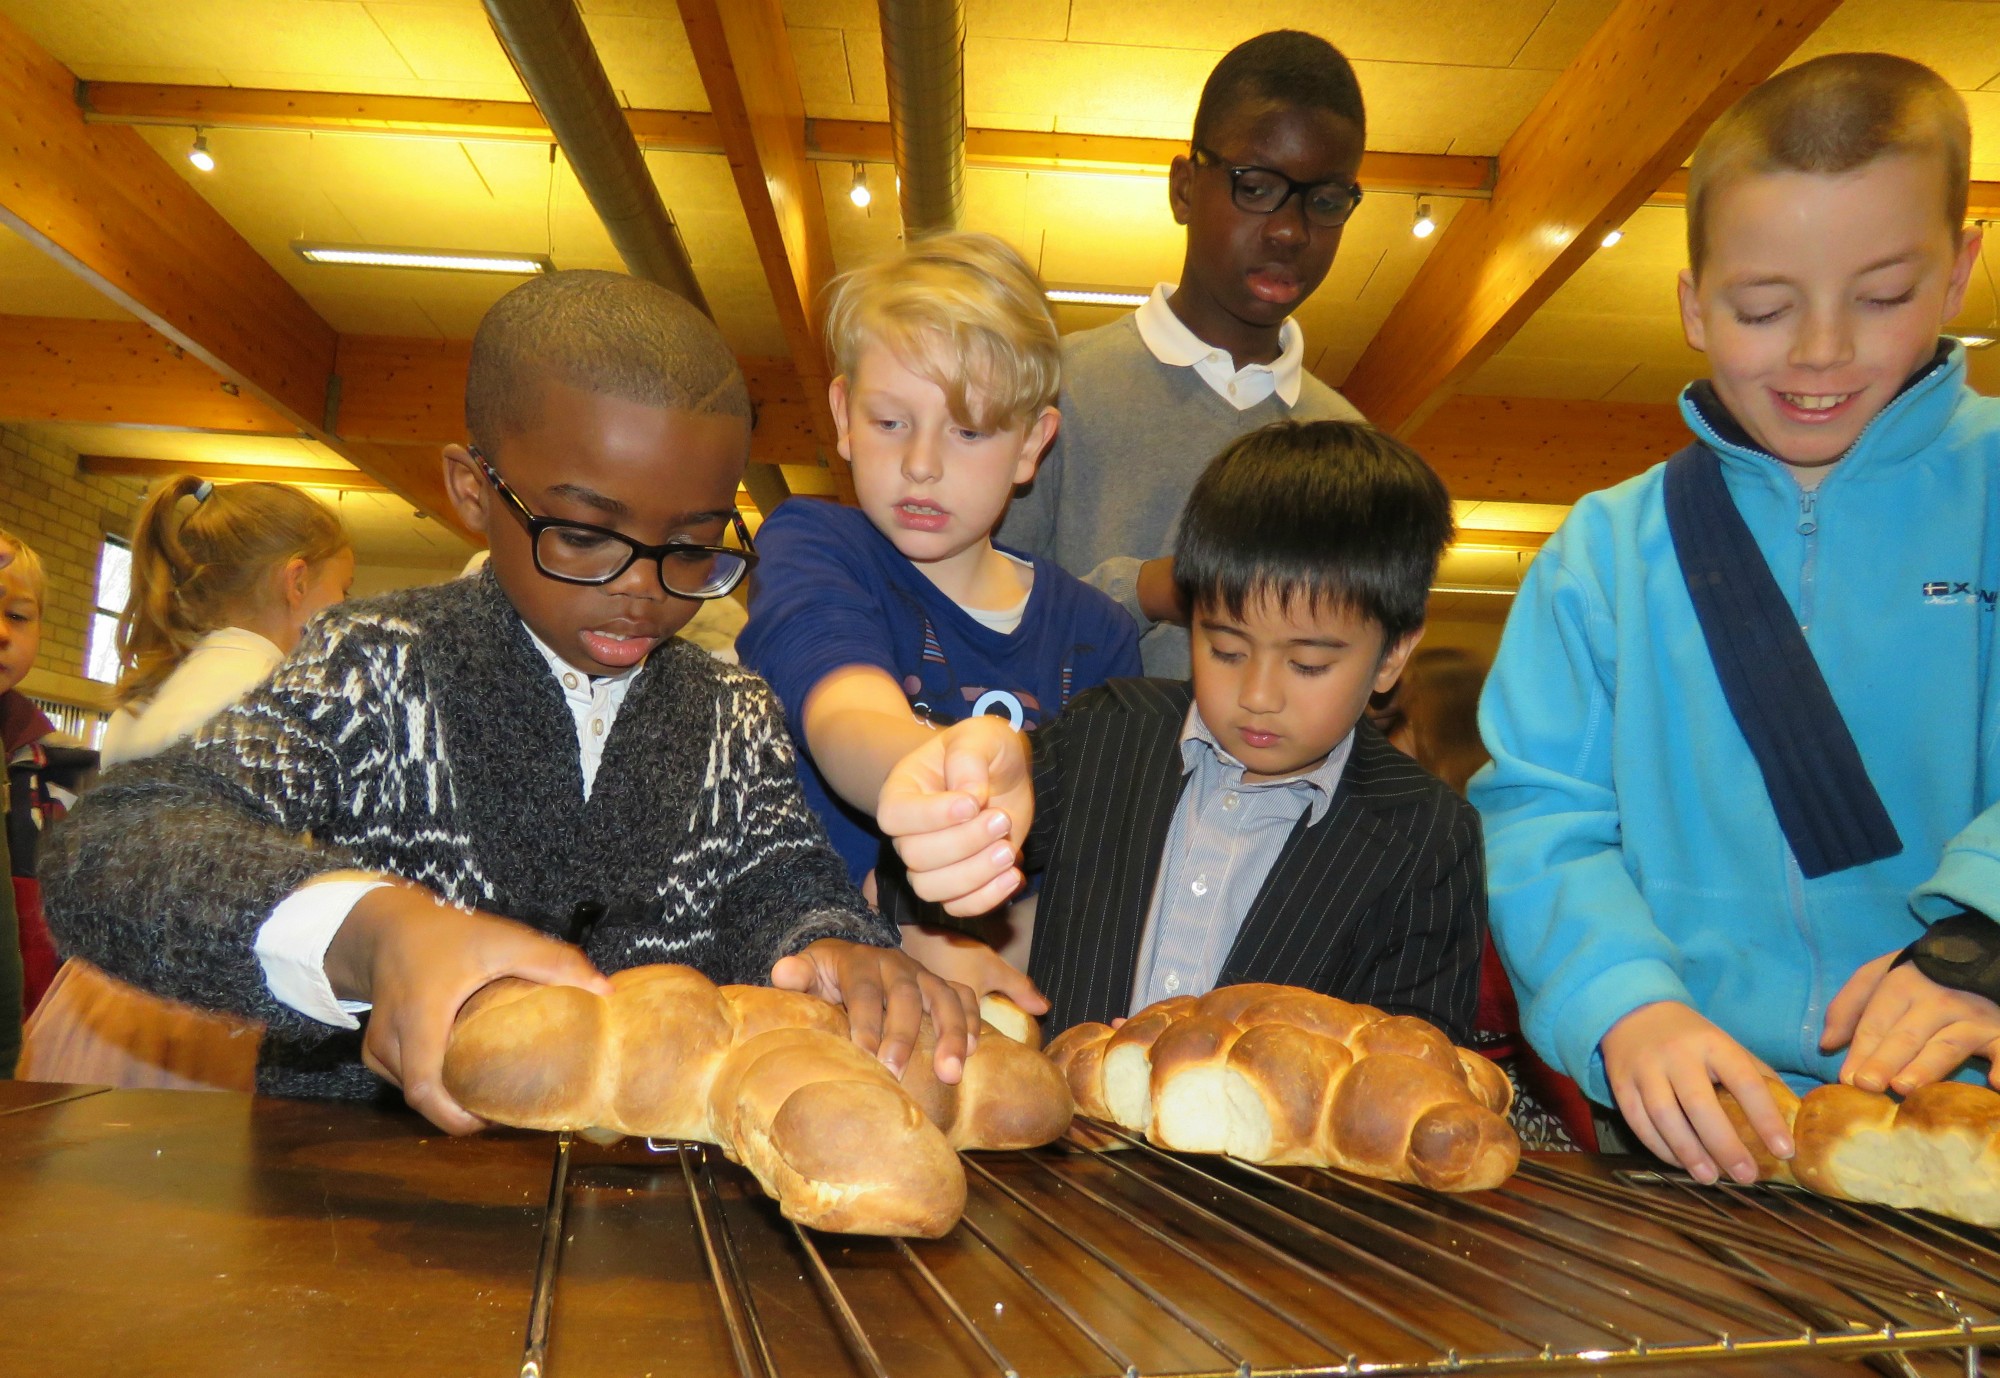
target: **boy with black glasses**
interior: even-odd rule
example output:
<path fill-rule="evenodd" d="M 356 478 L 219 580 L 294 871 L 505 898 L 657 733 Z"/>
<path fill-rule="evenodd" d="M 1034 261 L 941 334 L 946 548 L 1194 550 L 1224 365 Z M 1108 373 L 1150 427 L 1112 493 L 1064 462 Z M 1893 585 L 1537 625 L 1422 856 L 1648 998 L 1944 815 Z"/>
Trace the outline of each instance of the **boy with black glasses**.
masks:
<path fill-rule="evenodd" d="M 1303 334 L 1292 316 L 1327 276 L 1348 217 L 1362 197 L 1356 178 L 1364 147 L 1365 109 L 1352 67 L 1332 45 L 1314 35 L 1288 30 L 1261 34 L 1224 55 L 1203 88 L 1188 154 L 1174 159 L 1168 183 L 1173 218 L 1188 229 L 1179 287 L 1161 284 L 1133 316 L 1065 339 L 1060 434 L 1000 531 L 1002 542 L 1054 562 L 1115 598 L 1147 629 L 1141 646 L 1147 674 L 1174 678 L 1189 674 L 1188 638 L 1168 556 L 1176 517 L 1206 463 L 1238 437 L 1279 420 L 1361 420 L 1345 400 L 1306 370 Z"/>
<path fill-rule="evenodd" d="M 265 1023 L 258 1089 L 277 1094 L 370 1097 L 391 1081 L 415 1109 L 453 1133 L 482 1127 L 442 1090 L 442 1052 L 457 1010 L 474 991 L 503 975 L 608 992 L 600 971 L 665 960 L 694 966 L 716 981 L 777 984 L 846 1002 L 856 1039 L 899 1072 L 926 1008 L 938 1028 L 938 1075 L 957 1079 L 974 1001 L 897 950 L 898 932 L 863 904 L 800 794 L 784 718 L 763 682 L 673 638 L 703 600 L 726 595 L 755 560 L 733 502 L 749 447 L 749 398 L 726 343 L 708 320 L 665 289 L 609 272 L 566 272 L 530 281 L 495 304 L 474 340 L 466 405 L 473 446 L 445 451 L 445 480 L 457 514 L 491 543 L 489 567 L 472 578 L 349 604 L 320 617 L 271 680 L 180 748 L 111 772 L 50 839 L 45 859 L 50 920 L 64 948 L 153 993 Z"/>

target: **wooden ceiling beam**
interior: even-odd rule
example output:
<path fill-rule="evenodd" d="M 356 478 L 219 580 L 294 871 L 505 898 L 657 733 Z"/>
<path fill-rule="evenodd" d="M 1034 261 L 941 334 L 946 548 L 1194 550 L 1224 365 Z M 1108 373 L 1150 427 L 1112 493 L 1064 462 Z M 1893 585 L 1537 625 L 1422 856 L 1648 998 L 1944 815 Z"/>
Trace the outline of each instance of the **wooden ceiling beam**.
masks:
<path fill-rule="evenodd" d="M 1704 131 L 1738 96 L 1775 70 L 1836 6 L 1839 0 L 1770 0 L 1753 7 L 1731 0 L 1622 0 L 1503 148 L 1492 199 L 1462 205 L 1343 384 L 1343 392 L 1371 421 L 1407 436 L 1475 370 L 1500 349 L 1597 248 L 1605 232 L 1620 225 L 1679 169 Z"/>
<path fill-rule="evenodd" d="M 0 420 L 151 426 L 198 431 L 291 436 L 300 428 L 149 326 L 138 322 L 0 315 Z"/>
<path fill-rule="evenodd" d="M 78 458 L 78 471 L 88 475 L 153 479 L 188 473 L 220 482 L 265 481 L 357 491 L 386 491 L 383 482 L 358 470 L 238 463 L 203 460 L 197 462 L 112 455 L 82 454 Z"/>
<path fill-rule="evenodd" d="M 1565 504 L 1634 476 L 1685 447 L 1692 438 L 1674 405 L 1457 395 L 1444 402 L 1414 431 L 1409 443 L 1439 472 L 1454 500 Z M 1476 542 L 1483 532 L 1461 532 L 1461 539 Z"/>
<path fill-rule="evenodd" d="M 403 467 L 373 470 L 371 458 L 344 452 L 325 424 L 338 335 L 288 282 L 133 128 L 84 122 L 73 75 L 4 15 L 0 15 L 0 221 L 221 378 L 225 394 L 274 412 L 288 433 L 307 436 L 335 448 L 425 511 L 452 522 L 440 475 Z"/>
<path fill-rule="evenodd" d="M 808 160 L 803 96 L 779 0 L 679 0 L 679 9 L 789 349 L 820 456 L 829 469 L 840 500 L 851 504 L 855 500 L 851 474 L 836 450 L 834 422 L 826 400 L 831 374 L 820 328 L 821 295 L 835 272 L 830 237 L 817 171 Z"/>
<path fill-rule="evenodd" d="M 11 20 L 0 14 L 0 220 L 118 304 L 245 391 L 305 429 L 321 424 L 335 345 L 334 330 L 134 129 L 85 123 L 76 100 L 75 78 Z"/>
<path fill-rule="evenodd" d="M 532 103 L 244 88 L 84 81 L 77 92 L 86 121 L 100 123 L 317 132 L 547 144 L 553 137 Z M 981 169 L 1121 174 L 1164 174 L 1173 157 L 1186 151 L 1185 140 L 973 127 L 967 131 L 966 165 Z M 1364 155 L 1360 178 L 1370 189 L 1478 198 L 1490 194 L 1496 163 L 1492 157 L 1371 151 Z M 652 151 L 723 155 L 725 148 L 714 115 L 708 112 L 629 108 L 627 118 L 642 148 Z M 804 147 L 808 160 L 893 163 L 890 127 L 885 121 L 806 119 Z"/>

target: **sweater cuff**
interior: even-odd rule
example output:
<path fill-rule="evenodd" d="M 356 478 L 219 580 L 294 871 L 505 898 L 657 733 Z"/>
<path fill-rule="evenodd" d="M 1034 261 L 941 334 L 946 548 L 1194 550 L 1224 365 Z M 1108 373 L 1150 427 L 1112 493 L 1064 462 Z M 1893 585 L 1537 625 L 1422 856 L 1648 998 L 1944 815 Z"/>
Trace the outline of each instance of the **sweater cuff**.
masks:
<path fill-rule="evenodd" d="M 1136 557 L 1120 556 L 1107 559 L 1084 576 L 1083 582 L 1118 603 L 1142 631 L 1152 626 L 1153 622 L 1143 611 L 1139 596 L 1140 572 L 1146 561 Z"/>
<path fill-rule="evenodd" d="M 1544 1040 L 1532 1040 L 1555 1049 L 1558 1068 L 1575 1077 L 1589 1098 L 1604 1106 L 1615 1105 L 1601 1053 L 1601 1043 L 1613 1025 L 1641 1006 L 1670 1000 L 1696 1008 L 1696 1001 L 1670 965 L 1651 958 L 1622 963 L 1598 974 L 1569 997 L 1554 1014 L 1552 1029 L 1544 1029 Z"/>

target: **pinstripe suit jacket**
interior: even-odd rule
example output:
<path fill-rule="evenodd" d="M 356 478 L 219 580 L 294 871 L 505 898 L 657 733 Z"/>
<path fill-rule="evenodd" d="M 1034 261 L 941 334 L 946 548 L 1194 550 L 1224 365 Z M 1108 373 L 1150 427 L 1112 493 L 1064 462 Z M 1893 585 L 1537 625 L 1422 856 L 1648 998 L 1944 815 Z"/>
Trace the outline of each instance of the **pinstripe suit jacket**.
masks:
<path fill-rule="evenodd" d="M 1430 1019 L 1461 1044 L 1470 1041 L 1487 914 L 1479 817 L 1459 797 L 1392 746 L 1364 719 L 1330 807 L 1317 825 L 1302 815 L 1240 928 L 1217 984 L 1275 981 Z M 1031 735 L 1037 810 L 1024 861 L 1044 877 L 1028 973 L 1053 1004 L 1044 1026 L 1051 1035 L 1078 1023 L 1126 1015 L 1141 942 L 1170 824 L 1186 778 L 1178 739 L 1193 695 L 1185 681 L 1116 680 L 1080 696 L 1062 717 Z"/>

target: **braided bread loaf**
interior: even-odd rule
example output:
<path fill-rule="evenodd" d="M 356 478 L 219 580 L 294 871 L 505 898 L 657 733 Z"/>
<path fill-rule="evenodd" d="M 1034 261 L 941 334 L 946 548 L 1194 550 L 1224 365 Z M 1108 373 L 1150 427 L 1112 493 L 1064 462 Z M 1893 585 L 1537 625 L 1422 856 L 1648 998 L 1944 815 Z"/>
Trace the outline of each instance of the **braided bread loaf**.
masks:
<path fill-rule="evenodd" d="M 1078 1111 L 1144 1134 L 1158 1146 L 1184 1151 L 1225 1153 L 1257 1163 L 1322 1165 L 1456 1192 L 1490 1188 L 1508 1179 L 1518 1162 L 1520 1142 L 1505 1118 L 1513 1090 L 1505 1075 L 1487 1059 L 1454 1046 L 1432 1024 L 1292 987 L 1248 983 L 1220 988 L 1200 997 L 1173 997 L 1142 1010 L 1116 1030 L 1096 1023 L 1073 1026 L 1049 1045 L 1049 1056 L 1066 1074 Z"/>
<path fill-rule="evenodd" d="M 844 1010 L 806 995 L 761 987 L 717 986 L 689 967 L 665 965 L 628 969 L 612 976 L 613 996 L 510 979 L 494 982 L 467 1002 L 454 1028 L 443 1065 L 446 1090 L 468 1111 L 503 1125 L 710 1142 L 751 1171 L 787 1217 L 809 1226 L 839 1232 L 936 1237 L 948 1232 L 963 1211 L 966 1187 L 956 1148 L 1029 1148 L 1060 1136 L 1072 1116 L 1064 1080 L 1043 1055 L 986 1025 L 958 1085 L 942 1085 L 933 1074 L 934 1041 L 927 1018 L 901 1081 L 851 1042 Z"/>
<path fill-rule="evenodd" d="M 1842 1084 L 1820 1085 L 1800 1098 L 1782 1082 L 1767 1078 L 1765 1082 L 1794 1136 L 1794 1158 L 1780 1161 L 1769 1153 L 1728 1090 L 1718 1087 L 1718 1095 L 1740 1138 L 1756 1159 L 1760 1179 L 1792 1183 L 1818 1194 L 1839 1199 L 1926 1210 L 1982 1226 L 2000 1226 L 2000 1093 L 1978 1085 L 1947 1081 L 1919 1088 L 1903 1099 Z"/>

